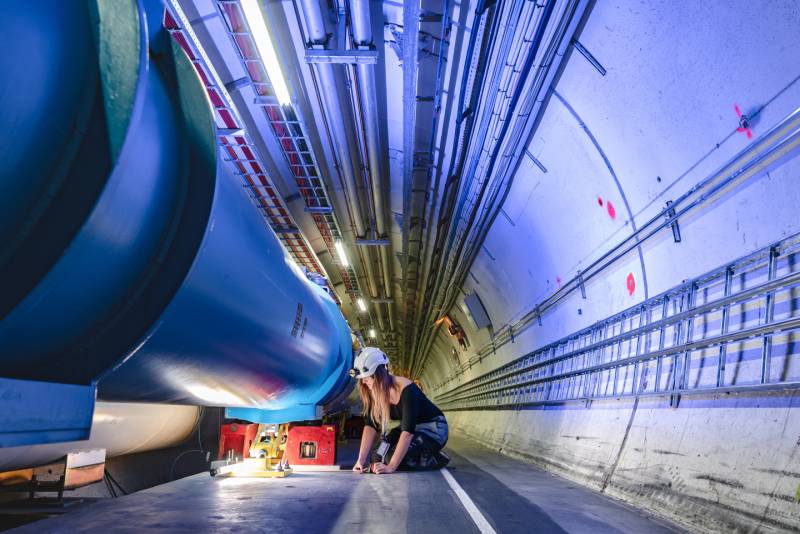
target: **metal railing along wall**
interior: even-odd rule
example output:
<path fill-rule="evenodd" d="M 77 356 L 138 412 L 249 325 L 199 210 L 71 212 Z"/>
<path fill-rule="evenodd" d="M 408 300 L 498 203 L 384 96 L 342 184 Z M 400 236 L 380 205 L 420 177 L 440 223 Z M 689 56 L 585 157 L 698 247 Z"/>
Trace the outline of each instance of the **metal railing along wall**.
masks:
<path fill-rule="evenodd" d="M 670 229 L 685 216 L 696 212 L 712 201 L 746 181 L 762 175 L 764 170 L 795 152 L 800 146 L 800 109 L 796 109 L 768 131 L 739 152 L 720 169 L 693 186 L 644 223 L 640 223 L 637 230 L 628 235 L 572 278 L 562 283 L 559 289 L 535 305 L 521 318 L 503 326 L 493 333 L 491 341 L 477 350 L 475 359 L 479 360 L 495 352 L 497 348 L 513 341 L 514 337 L 537 321 L 541 323 L 544 314 L 555 307 L 569 295 L 584 288 L 586 283 L 598 276 L 628 254 L 663 231 Z M 466 364 L 472 366 L 472 360 Z"/>
<path fill-rule="evenodd" d="M 800 388 L 800 234 L 796 234 L 689 281 L 620 313 L 435 396 L 439 405 L 445 410 L 508 409 L 573 401 L 645 396 L 669 396 L 671 405 L 676 407 L 682 395 Z"/>

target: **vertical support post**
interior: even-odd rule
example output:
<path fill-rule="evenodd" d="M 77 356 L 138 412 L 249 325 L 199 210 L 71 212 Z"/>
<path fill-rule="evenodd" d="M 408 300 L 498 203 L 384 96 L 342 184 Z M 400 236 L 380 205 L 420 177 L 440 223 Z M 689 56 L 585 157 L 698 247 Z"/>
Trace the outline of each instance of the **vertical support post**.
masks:
<path fill-rule="evenodd" d="M 642 380 L 640 374 L 644 375 L 644 361 L 641 366 L 640 366 L 638 361 L 634 363 L 634 387 L 635 389 L 634 393 L 637 394 L 641 391 L 641 384 Z M 640 332 L 636 338 L 636 343 L 635 356 L 637 357 L 642 354 L 642 333 Z M 644 323 L 644 317 L 645 313 L 643 307 L 639 314 L 639 320 L 637 328 L 641 328 Z"/>
<path fill-rule="evenodd" d="M 581 362 L 580 366 L 584 368 L 591 364 L 592 360 L 591 355 L 593 351 L 588 351 L 584 349 L 582 352 Z M 588 380 L 584 380 L 583 385 L 583 395 L 584 397 L 588 396 L 589 390 L 589 385 Z M 589 345 L 590 345 L 595 341 L 596 331 L 593 329 L 591 333 Z"/>
<path fill-rule="evenodd" d="M 602 346 L 598 348 L 598 363 L 606 363 L 606 345 L 602 345 Z M 608 336 L 608 328 L 609 328 L 607 323 L 603 323 L 601 333 L 600 342 L 605 341 Z M 604 396 L 608 396 L 609 387 L 609 383 L 611 378 L 611 373 L 609 369 L 606 376 Z M 599 396 L 600 385 L 598 383 L 598 394 Z"/>
<path fill-rule="evenodd" d="M 687 349 L 684 353 L 684 361 L 682 367 L 682 379 L 680 382 L 680 389 L 688 389 L 689 371 L 691 360 L 691 351 Z M 687 322 L 687 330 L 685 339 L 685 343 L 691 343 L 693 340 L 694 317 L 690 317 Z M 695 308 L 697 296 L 697 288 L 696 284 L 692 284 L 689 296 L 689 310 Z"/>
<path fill-rule="evenodd" d="M 763 338 L 761 374 L 761 384 L 769 383 L 770 379 L 770 365 L 772 345 L 772 334 L 766 334 Z M 774 291 L 771 291 L 766 294 L 765 301 L 765 311 L 763 324 L 768 325 L 773 321 L 774 307 Z M 776 278 L 778 250 L 772 247 L 769 252 L 768 267 L 768 280 L 772 281 Z"/>
<path fill-rule="evenodd" d="M 663 356 L 658 356 L 656 359 L 656 366 L 654 391 L 660 391 L 661 378 L 663 363 Z M 658 351 L 663 350 L 665 344 L 666 326 L 662 325 L 659 335 Z M 660 320 L 665 319 L 668 311 L 669 296 L 665 294 L 664 298 Z"/>
<path fill-rule="evenodd" d="M 677 351 L 671 356 L 672 362 L 671 374 L 668 378 L 668 389 L 672 391 L 676 390 L 679 384 L 678 375 L 678 369 L 680 362 L 680 356 Z M 683 344 L 683 339 L 685 330 L 684 323 L 688 323 L 688 321 L 679 321 L 676 326 L 673 343 L 673 347 L 677 347 Z M 675 315 L 689 308 L 689 300 L 691 291 L 682 293 L 679 306 L 674 311 Z M 676 407 L 676 398 L 674 393 L 670 393 L 670 407 Z"/>
<path fill-rule="evenodd" d="M 681 238 L 680 229 L 678 221 L 676 217 L 676 213 L 675 208 L 671 207 L 674 201 L 670 200 L 666 202 L 666 218 L 670 223 L 670 225 L 673 235 L 674 242 L 677 243 L 681 242 Z"/>
<path fill-rule="evenodd" d="M 689 375 L 689 369 L 691 358 L 691 350 L 688 349 L 683 352 L 682 362 L 680 366 L 680 375 L 678 375 L 677 363 L 680 359 L 676 354 L 676 368 L 674 374 L 675 379 L 673 389 L 686 389 L 688 385 Z M 686 297 L 687 306 L 686 308 L 688 312 L 695 307 L 696 303 L 697 285 L 693 282 Z M 686 321 L 685 333 L 683 342 L 686 344 L 691 343 L 693 336 L 694 317 L 690 316 Z M 670 398 L 674 408 L 680 403 L 681 394 L 675 394 Z"/>
<path fill-rule="evenodd" d="M 645 338 L 644 353 L 648 355 L 651 351 L 651 333 L 649 326 L 652 320 L 652 307 L 646 304 L 643 308 L 643 318 L 645 329 Z M 643 368 L 643 375 L 642 380 L 643 384 L 646 384 L 646 372 L 650 370 L 650 362 L 648 359 L 646 367 Z"/>
<path fill-rule="evenodd" d="M 717 372 L 716 386 L 721 388 L 724 384 L 725 378 L 725 369 L 727 353 L 727 346 L 724 342 L 719 349 Z M 721 326 L 721 335 L 727 334 L 729 326 L 730 305 L 725 304 L 722 311 Z M 725 270 L 724 293 L 724 297 L 730 296 L 732 288 L 733 272 L 733 268 L 729 267 Z"/>
<path fill-rule="evenodd" d="M 672 365 L 671 374 L 668 379 L 668 387 L 671 391 L 675 389 L 677 382 L 678 353 L 674 353 L 671 357 L 672 361 Z M 682 344 L 684 329 L 684 321 L 680 321 L 675 325 L 675 329 L 673 339 L 673 347 L 676 347 Z M 688 294 L 682 294 L 679 302 L 676 308 L 676 302 L 673 300 L 673 314 L 679 313 L 684 310 L 684 305 L 688 306 Z"/>
<path fill-rule="evenodd" d="M 617 341 L 616 348 L 611 348 L 611 361 L 618 361 L 621 353 L 621 341 Z M 614 388 L 613 392 L 616 397 L 616 393 L 617 395 L 619 389 L 618 384 L 620 372 L 620 366 L 618 365 L 614 367 Z M 613 355 L 616 351 L 616 357 Z"/>

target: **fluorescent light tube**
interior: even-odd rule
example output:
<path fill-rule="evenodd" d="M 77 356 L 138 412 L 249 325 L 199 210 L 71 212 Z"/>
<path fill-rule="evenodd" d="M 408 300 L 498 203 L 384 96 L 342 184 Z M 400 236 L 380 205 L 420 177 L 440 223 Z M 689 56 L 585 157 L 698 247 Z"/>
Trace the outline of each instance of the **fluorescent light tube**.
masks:
<path fill-rule="evenodd" d="M 279 103 L 283 105 L 292 103 L 289 93 L 272 40 L 266 26 L 258 0 L 241 0 L 240 4 L 262 61 Z"/>
<path fill-rule="evenodd" d="M 335 246 L 340 262 L 340 263 L 344 268 L 350 265 L 343 245 L 341 241 L 336 241 Z"/>
<path fill-rule="evenodd" d="M 369 337 L 375 339 L 376 337 L 376 330 L 374 329 L 370 329 L 369 332 Z"/>
<path fill-rule="evenodd" d="M 360 311 L 360 312 L 365 313 L 367 310 L 366 304 L 362 298 L 357 298 L 356 303 Z"/>

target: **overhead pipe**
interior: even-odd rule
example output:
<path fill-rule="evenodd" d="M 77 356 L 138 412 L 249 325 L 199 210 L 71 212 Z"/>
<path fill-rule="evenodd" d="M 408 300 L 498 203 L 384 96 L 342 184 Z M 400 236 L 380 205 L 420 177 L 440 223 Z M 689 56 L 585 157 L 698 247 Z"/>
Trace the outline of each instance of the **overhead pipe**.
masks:
<path fill-rule="evenodd" d="M 436 215 L 434 207 L 436 200 L 436 194 L 439 190 L 441 173 L 434 170 L 440 168 L 440 164 L 434 166 L 437 139 L 442 99 L 442 87 L 444 80 L 444 64 L 445 60 L 444 45 L 448 28 L 451 23 L 449 5 L 449 0 L 444 0 L 442 12 L 442 24 L 440 34 L 440 51 L 437 63 L 436 80 L 434 88 L 434 102 L 433 107 L 434 111 L 429 144 L 429 156 L 431 165 L 428 170 L 428 179 L 429 183 L 433 182 L 432 193 L 429 200 L 424 203 L 421 220 L 425 221 L 428 217 L 428 210 L 432 211 L 431 215 L 434 219 Z M 432 258 L 432 253 L 425 249 L 429 247 L 432 236 L 430 226 L 425 230 L 421 250 L 422 275 L 420 279 L 422 288 L 427 287 L 425 282 L 430 275 L 430 269 L 426 269 L 427 263 L 424 258 Z M 414 321 L 423 312 L 423 302 L 420 298 L 415 304 L 415 308 L 411 311 Z M 450 45 L 448 42 L 448 54 Z M 440 155 L 440 160 L 444 157 Z M 418 335 L 418 330 L 414 335 Z"/>
<path fill-rule="evenodd" d="M 542 40 L 550 18 L 554 9 L 555 2 L 550 2 L 544 6 L 542 15 L 537 22 L 537 26 L 534 38 L 529 48 L 528 54 L 522 69 L 523 76 L 527 77 L 533 66 Z M 471 227 L 477 214 L 478 207 L 489 182 L 488 178 L 491 174 L 511 121 L 507 119 L 502 125 L 500 133 L 497 138 L 501 140 L 497 142 L 489 159 L 489 169 L 486 173 L 487 178 L 480 190 L 477 204 L 469 216 L 467 228 Z M 442 303 L 442 310 L 446 310 L 453 306 L 454 297 L 450 295 L 453 288 L 459 283 L 442 281 L 443 285 L 437 292 L 437 301 Z M 427 359 L 427 352 L 431 345 L 432 334 L 428 332 L 427 339 L 420 342 L 421 353 L 419 365 L 415 369 L 420 373 Z M 511 103 L 508 105 L 509 115 L 513 113 L 520 113 L 514 111 L 526 85 L 524 80 L 520 80 L 512 97 Z M 575 25 L 582 17 L 575 15 L 575 8 L 562 15 L 562 24 L 565 16 L 570 23 L 561 26 L 568 26 L 574 32 Z M 469 235 L 465 235 L 463 239 L 456 246 L 455 258 L 461 257 Z M 462 280 L 466 275 L 466 269 L 462 268 L 452 280 Z M 555 61 L 548 67 L 558 69 L 560 64 Z M 561 36 L 568 34 L 565 27 Z"/>
<path fill-rule="evenodd" d="M 372 200 L 374 208 L 376 231 L 380 239 L 387 236 L 384 190 L 384 182 L 380 154 L 379 116 L 377 106 L 377 95 L 375 79 L 375 66 L 371 64 L 358 64 L 356 68 L 359 81 L 361 105 L 365 132 L 368 164 L 373 183 L 372 190 Z M 353 0 L 350 2 L 353 37 L 355 46 L 374 47 L 368 0 Z M 391 299 L 393 289 L 391 256 L 389 247 L 380 247 L 380 255 L 385 299 Z M 390 327 L 394 331 L 394 307 L 389 303 L 387 304 Z"/>
<path fill-rule="evenodd" d="M 355 229 L 358 237 L 365 237 L 365 227 L 356 184 L 356 175 L 350 150 L 352 137 L 346 130 L 342 121 L 338 120 L 329 120 L 328 124 L 332 131 L 332 139 L 339 157 L 339 166 L 343 178 L 346 198 Z M 319 78 L 320 91 L 324 107 L 329 117 L 334 117 L 334 112 L 342 107 L 332 63 L 316 63 L 315 68 Z M 309 39 L 312 45 L 325 46 L 328 40 L 328 35 L 325 28 L 324 20 L 318 0 L 301 0 L 304 15 Z"/>
<path fill-rule="evenodd" d="M 549 2 L 542 8 L 542 12 L 536 23 L 534 36 L 529 46 L 527 56 L 521 68 L 521 78 L 514 90 L 511 100 L 508 104 L 506 118 L 500 127 L 500 132 L 493 135 L 496 141 L 486 164 L 485 178 L 479 189 L 477 199 L 470 213 L 465 226 L 465 234 L 456 245 L 453 267 L 457 270 L 457 261 L 469 251 L 464 251 L 469 235 L 469 229 L 473 227 L 476 218 L 488 185 L 501 148 L 505 139 L 513 117 L 517 115 L 521 115 L 522 111 L 517 109 L 517 104 L 527 88 L 526 81 L 536 63 L 537 56 L 555 6 L 555 2 Z M 444 286 L 443 311 L 450 308 L 452 300 L 447 297 L 452 293 L 453 283 L 448 280 Z M 483 147 L 479 147 L 479 155 L 473 159 L 473 164 L 468 171 L 468 176 L 474 177 Z M 459 218 L 453 227 L 458 228 L 460 221 L 465 220 L 461 216 L 461 209 L 459 206 Z M 490 114 L 495 113 L 492 106 L 486 110 Z M 451 269 L 446 269 L 445 276 L 449 273 Z M 451 238 L 457 238 L 457 231 Z M 466 201 L 466 195 L 462 198 Z"/>
<path fill-rule="evenodd" d="M 414 165 L 414 143 L 416 123 L 416 104 L 418 80 L 418 63 L 420 16 L 420 3 L 415 0 L 404 2 L 403 15 L 403 36 L 402 59 L 403 83 L 402 88 L 403 122 L 403 197 L 402 254 L 403 261 L 402 292 L 405 315 L 403 330 L 404 345 L 408 346 L 408 341 L 413 335 L 411 331 L 412 325 L 409 320 L 408 305 L 410 300 L 408 287 L 411 255 L 410 246 L 411 219 Z M 416 300 L 417 290 L 415 286 L 413 297 Z M 403 357 L 407 358 L 409 352 L 407 348 Z M 409 368 L 408 361 L 404 367 Z"/>
<path fill-rule="evenodd" d="M 351 155 L 351 146 L 355 145 L 352 139 L 352 134 L 346 130 L 342 121 L 330 120 L 328 122 L 340 161 L 340 166 L 345 185 L 345 194 L 356 231 L 359 237 L 366 237 L 366 232 L 356 184 L 356 173 Z M 341 100 L 332 63 L 316 63 L 315 67 L 319 77 L 320 92 L 323 100 L 324 109 L 329 117 L 335 117 L 335 112 L 341 108 Z M 325 28 L 324 19 L 318 0 L 301 0 L 308 36 L 311 44 L 325 46 L 328 40 L 328 35 Z M 378 296 L 376 290 L 377 285 L 372 262 L 372 254 L 368 251 L 363 255 L 370 297 L 375 300 Z M 384 329 L 382 316 L 378 308 L 377 316 L 380 329 Z M 389 259 L 381 262 L 387 265 Z M 381 221 L 383 217 L 375 217 Z"/>
<path fill-rule="evenodd" d="M 475 114 L 469 111 L 474 109 L 483 86 L 482 82 L 487 69 L 488 55 L 492 49 L 497 30 L 497 25 L 501 17 L 495 15 L 497 5 L 481 0 L 476 8 L 473 26 L 476 30 L 471 32 L 465 57 L 471 59 L 474 55 L 476 46 L 481 46 L 478 50 L 479 55 L 472 77 L 466 71 L 462 73 L 458 100 L 455 110 L 457 114 L 455 131 L 452 138 L 457 141 L 455 148 L 451 153 L 448 175 L 444 187 L 437 225 L 437 230 L 432 249 L 429 269 L 431 273 L 436 272 L 436 276 L 428 276 L 423 295 L 423 302 L 433 303 L 434 295 L 439 293 L 442 282 L 443 262 L 450 245 L 445 245 L 453 219 L 457 191 L 465 156 L 459 147 L 467 142 L 473 130 Z M 423 332 L 410 349 L 414 353 L 410 356 L 414 361 L 425 344 L 424 338 L 428 334 Z M 418 327 L 423 328 L 430 322 L 432 314 L 437 311 L 431 303 Z"/>
<path fill-rule="evenodd" d="M 363 247 L 357 247 L 357 251 L 361 260 L 365 267 L 365 271 L 367 278 L 367 287 L 371 299 L 377 299 L 378 295 L 375 282 L 375 278 L 374 267 L 372 263 L 372 256 L 369 252 L 369 250 L 363 250 Z M 376 313 L 378 326 L 382 331 L 385 327 L 383 316 L 380 313 Z"/>

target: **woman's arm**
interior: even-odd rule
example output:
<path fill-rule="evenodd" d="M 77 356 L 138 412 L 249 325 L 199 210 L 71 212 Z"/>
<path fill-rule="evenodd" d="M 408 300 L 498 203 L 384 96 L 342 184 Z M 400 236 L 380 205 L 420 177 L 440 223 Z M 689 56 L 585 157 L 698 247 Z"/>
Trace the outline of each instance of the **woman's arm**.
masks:
<path fill-rule="evenodd" d="M 377 436 L 377 431 L 373 428 L 371 426 L 365 425 L 363 429 L 358 459 L 353 468 L 354 471 L 359 472 L 363 470 L 365 464 L 368 463 L 370 452 Z"/>
<path fill-rule="evenodd" d="M 418 418 L 420 401 L 419 396 L 421 393 L 415 385 L 408 383 L 401 393 L 400 402 L 399 403 L 402 415 L 400 427 L 402 431 L 399 438 L 393 454 L 391 460 L 388 465 L 378 464 L 374 467 L 375 473 L 392 473 L 398 468 L 405 457 L 412 440 Z"/>
<path fill-rule="evenodd" d="M 379 474 L 386 474 L 391 473 L 397 470 L 404 458 L 408 450 L 413 437 L 412 433 L 406 431 L 402 431 L 391 459 L 388 465 L 382 464 L 377 464 L 375 467 L 375 472 Z"/>

